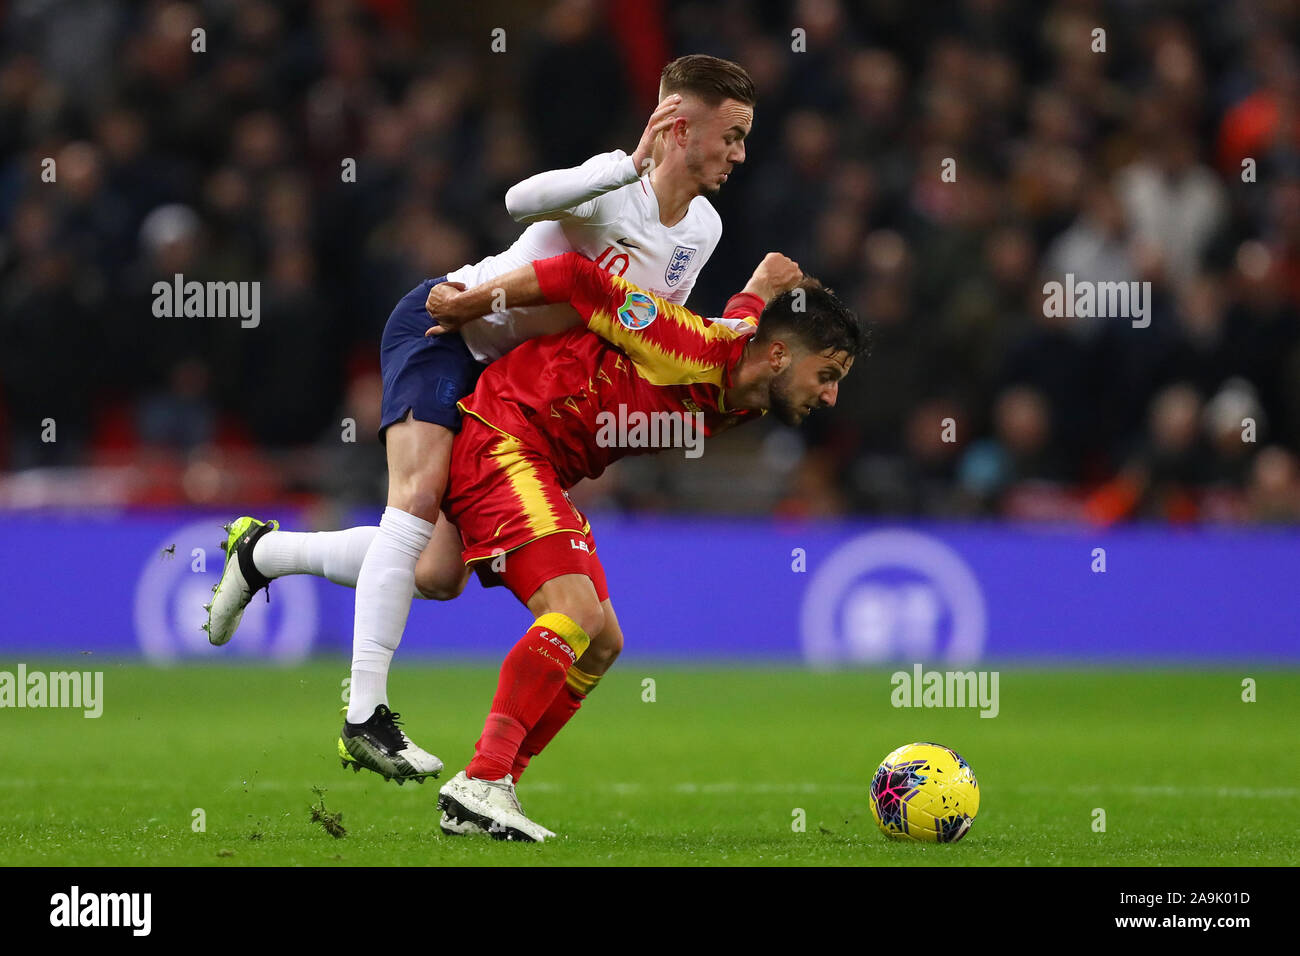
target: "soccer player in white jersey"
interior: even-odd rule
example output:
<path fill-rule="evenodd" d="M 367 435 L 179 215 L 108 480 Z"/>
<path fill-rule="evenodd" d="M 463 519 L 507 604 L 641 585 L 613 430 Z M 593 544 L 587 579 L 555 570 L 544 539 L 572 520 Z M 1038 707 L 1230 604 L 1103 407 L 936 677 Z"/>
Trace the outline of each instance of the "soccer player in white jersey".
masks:
<path fill-rule="evenodd" d="M 332 532 L 298 533 L 278 531 L 278 522 L 242 517 L 227 526 L 226 563 L 204 626 L 213 645 L 230 641 L 252 596 L 282 574 L 311 573 L 357 589 L 350 700 L 338 747 L 345 766 L 364 767 L 399 782 L 439 775 L 443 762 L 409 741 L 387 704 L 387 675 L 414 597 L 445 600 L 458 595 L 465 581 L 459 533 L 439 512 L 447 482 L 452 441 L 461 424 L 456 402 L 472 391 L 483 367 L 526 339 L 562 330 L 580 321 L 568 304 L 494 311 L 466 328 L 463 334 L 426 337 L 428 291 L 442 280 L 473 288 L 531 261 L 576 250 L 604 269 L 677 304 L 683 304 L 721 236 L 721 219 L 706 198 L 718 192 L 736 165 L 745 161 L 745 140 L 753 122 L 754 87 L 746 71 L 733 62 L 695 54 L 668 63 L 661 76 L 660 100 L 631 156 L 619 150 L 593 157 L 578 167 L 541 173 L 513 186 L 506 194 L 506 207 L 517 221 L 531 223 L 509 250 L 421 284 L 403 298 L 388 320 L 382 339 L 383 409 L 380 436 L 386 447 L 389 476 L 388 502 L 379 525 Z"/>

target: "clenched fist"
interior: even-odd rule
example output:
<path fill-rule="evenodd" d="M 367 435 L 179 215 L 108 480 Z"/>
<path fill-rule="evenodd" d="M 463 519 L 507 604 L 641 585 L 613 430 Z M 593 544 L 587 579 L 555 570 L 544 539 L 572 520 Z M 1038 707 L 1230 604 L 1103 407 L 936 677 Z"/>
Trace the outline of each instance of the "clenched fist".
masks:
<path fill-rule="evenodd" d="M 783 254 L 773 252 L 767 254 L 756 269 L 743 291 L 757 295 L 767 302 L 795 288 L 803 278 L 803 273 L 798 264 Z"/>

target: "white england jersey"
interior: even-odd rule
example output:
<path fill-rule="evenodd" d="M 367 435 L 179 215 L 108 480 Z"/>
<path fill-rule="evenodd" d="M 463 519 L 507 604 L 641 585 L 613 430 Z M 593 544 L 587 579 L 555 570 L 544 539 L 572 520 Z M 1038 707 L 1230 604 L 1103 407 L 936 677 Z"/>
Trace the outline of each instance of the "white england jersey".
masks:
<path fill-rule="evenodd" d="M 639 177 L 631 158 L 621 150 L 599 155 L 576 168 L 542 173 L 512 187 L 506 197 L 507 208 L 516 220 L 531 223 L 509 250 L 449 273 L 447 278 L 472 288 L 532 261 L 575 251 L 615 274 L 673 303 L 684 304 L 702 267 L 714 251 L 721 235 L 721 219 L 704 197 L 694 197 L 684 218 L 671 228 L 660 223 L 659 203 L 647 176 Z M 544 306 L 515 308 L 488 314 L 462 328 L 461 334 L 472 355 L 480 362 L 489 363 L 529 338 L 561 331 L 579 323 L 578 315 L 566 302 Z"/>

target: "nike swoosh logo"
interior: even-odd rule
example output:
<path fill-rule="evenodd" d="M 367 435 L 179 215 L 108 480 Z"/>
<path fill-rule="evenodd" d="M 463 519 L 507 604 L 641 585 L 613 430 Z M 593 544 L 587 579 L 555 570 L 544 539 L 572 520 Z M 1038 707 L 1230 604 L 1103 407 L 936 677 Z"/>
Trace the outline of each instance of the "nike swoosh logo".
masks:
<path fill-rule="evenodd" d="M 641 249 L 641 247 L 626 237 L 623 237 L 616 240 L 617 243 L 632 249 Z"/>

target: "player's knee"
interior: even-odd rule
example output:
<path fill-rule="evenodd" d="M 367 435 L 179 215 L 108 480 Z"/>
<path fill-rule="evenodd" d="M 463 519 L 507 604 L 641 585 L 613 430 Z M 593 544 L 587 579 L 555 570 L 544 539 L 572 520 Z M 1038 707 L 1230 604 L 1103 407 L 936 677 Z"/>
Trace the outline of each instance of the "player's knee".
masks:
<path fill-rule="evenodd" d="M 425 599 L 439 601 L 448 601 L 457 598 L 464 590 L 468 580 L 468 570 L 461 566 L 453 571 L 446 569 L 423 570 L 417 567 L 416 588 Z"/>
<path fill-rule="evenodd" d="M 618 657 L 623 647 L 623 639 L 620 630 L 608 628 L 594 639 L 581 659 L 579 666 L 596 674 L 602 674 L 610 668 Z"/>
<path fill-rule="evenodd" d="M 577 600 L 568 602 L 558 610 L 575 622 L 587 636 L 598 634 L 603 630 L 605 618 L 604 611 L 599 602 L 595 601 L 593 596 L 592 600 Z"/>
<path fill-rule="evenodd" d="M 424 473 L 418 475 L 410 476 L 404 481 L 390 488 L 389 505 L 430 522 L 436 524 L 441 504 L 443 489 L 433 475 Z"/>

